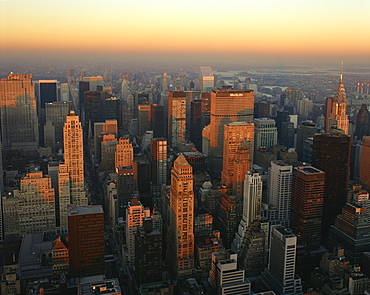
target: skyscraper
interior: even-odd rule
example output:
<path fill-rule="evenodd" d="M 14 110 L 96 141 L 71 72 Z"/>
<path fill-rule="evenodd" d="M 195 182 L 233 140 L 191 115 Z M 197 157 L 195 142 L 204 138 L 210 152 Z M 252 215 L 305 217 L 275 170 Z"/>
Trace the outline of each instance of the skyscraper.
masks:
<path fill-rule="evenodd" d="M 55 133 L 55 140 L 56 148 L 59 149 L 63 148 L 63 129 L 66 118 L 72 108 L 72 106 L 71 102 L 59 101 L 61 102 L 46 103 L 45 105 L 46 119 L 46 124 L 49 120 L 53 125 L 55 129 L 54 131 Z M 46 140 L 45 143 L 46 145 Z"/>
<path fill-rule="evenodd" d="M 335 247 L 344 249 L 345 256 L 354 264 L 361 264 L 363 259 L 363 254 L 370 251 L 370 239 L 369 234 L 370 228 L 369 217 L 370 219 L 369 204 L 369 193 L 361 189 L 354 192 L 350 202 L 346 203 L 341 213 L 336 217 L 334 226 L 333 224 L 329 231 L 329 244 Z"/>
<path fill-rule="evenodd" d="M 214 76 L 212 72 L 212 68 L 209 66 L 201 66 L 199 75 L 200 89 L 202 91 L 211 91 L 214 87 Z"/>
<path fill-rule="evenodd" d="M 292 193 L 292 188 L 293 166 L 284 162 L 280 160 L 276 160 L 271 162 L 271 167 L 269 168 L 268 191 L 269 204 L 277 208 L 278 214 L 277 218 L 278 222 L 284 226 L 284 227 L 289 228 L 290 224 L 291 201 Z"/>
<path fill-rule="evenodd" d="M 165 139 L 161 138 L 153 138 L 151 141 L 151 147 L 152 169 L 152 183 L 155 185 L 162 185 L 167 183 L 167 142 Z"/>
<path fill-rule="evenodd" d="M 119 138 L 118 142 L 116 146 L 115 157 L 115 168 L 119 167 L 123 167 L 132 166 L 133 158 L 133 148 L 131 143 L 130 143 L 128 138 Z"/>
<path fill-rule="evenodd" d="M 302 291 L 301 279 L 295 275 L 296 261 L 296 255 L 297 237 L 289 231 L 287 231 L 282 225 L 276 225 L 271 228 L 270 245 L 270 253 L 268 265 L 262 275 L 262 281 L 272 290 L 279 295 L 294 295 L 303 294 Z"/>
<path fill-rule="evenodd" d="M 214 176 L 219 177 L 222 169 L 222 161 L 224 142 L 224 125 L 234 122 L 245 122 L 249 123 L 253 121 L 254 101 L 254 95 L 252 90 L 222 91 L 211 91 L 211 101 L 210 124 L 203 129 L 203 153 L 208 154 L 210 170 Z"/>
<path fill-rule="evenodd" d="M 369 125 L 370 115 L 367 107 L 366 104 L 363 104 L 359 110 L 356 116 L 356 124 L 355 135 L 359 141 L 360 140 L 361 140 L 363 136 L 365 136 L 370 135 L 370 130 Z"/>
<path fill-rule="evenodd" d="M 39 89 L 39 102 L 38 100 L 39 105 L 39 109 L 44 109 L 46 103 L 50 103 L 57 102 L 58 100 L 58 89 L 59 81 L 55 80 L 40 80 L 38 81 Z"/>
<path fill-rule="evenodd" d="M 360 176 L 360 180 L 364 185 L 367 189 L 370 189 L 370 172 L 369 174 L 370 168 L 370 136 L 364 136 L 362 139 L 362 150 L 361 157 Z"/>
<path fill-rule="evenodd" d="M 67 168 L 69 174 L 71 190 L 72 204 L 79 206 L 84 206 L 88 204 L 88 199 L 85 194 L 84 177 L 83 139 L 81 122 L 80 122 L 78 117 L 73 110 L 69 114 L 66 118 L 66 122 L 64 125 L 64 162 Z"/>
<path fill-rule="evenodd" d="M 255 150 L 257 150 L 261 147 L 269 148 L 277 144 L 277 140 L 278 136 L 277 128 L 275 125 L 275 120 L 266 118 L 262 118 L 258 119 L 254 119 L 255 129 Z"/>
<path fill-rule="evenodd" d="M 143 225 L 144 218 L 150 217 L 150 213 L 149 209 L 144 209 L 144 207 L 139 200 L 137 196 L 134 196 L 128 204 L 126 211 L 126 250 L 124 254 L 125 255 L 124 259 L 127 266 L 135 266 L 135 236 L 139 227 Z"/>
<path fill-rule="evenodd" d="M 186 160 L 183 154 L 180 154 L 175 161 L 171 173 L 170 204 L 170 218 L 169 241 L 169 261 L 171 264 L 173 272 L 176 278 L 191 276 L 194 268 L 194 203 L 193 180 L 192 167 Z"/>
<path fill-rule="evenodd" d="M 327 114 L 328 114 L 326 131 L 328 131 L 333 125 L 337 125 L 337 128 L 343 130 L 344 134 L 348 134 L 349 128 L 349 121 L 347 113 L 346 93 L 343 82 L 342 75 L 341 73 L 338 86 L 335 94 L 332 100 L 327 101 Z"/>
<path fill-rule="evenodd" d="M 304 121 L 298 126 L 297 133 L 297 140 L 296 149 L 299 159 L 302 160 L 303 156 L 303 146 L 304 142 L 307 138 L 312 137 L 317 133 L 317 126 L 314 122 L 310 121 Z"/>
<path fill-rule="evenodd" d="M 3 149 L 5 150 L 14 149 L 33 150 L 37 149 L 39 137 L 38 128 L 38 121 L 35 94 L 34 93 L 34 85 L 32 81 L 32 75 L 19 75 L 11 73 L 8 77 L 0 80 L 0 100 L 1 122 Z"/>
<path fill-rule="evenodd" d="M 323 221 L 322 225 L 323 231 L 323 235 L 326 236 L 328 229 L 334 222 L 337 215 L 341 213 L 341 210 L 347 200 L 347 192 L 349 180 L 350 162 L 351 136 L 342 134 L 342 130 L 331 129 L 332 133 L 318 134 L 315 135 L 313 140 L 312 161 L 312 166 L 325 172 L 325 185 L 323 209 Z"/>
<path fill-rule="evenodd" d="M 223 161 L 223 168 L 221 176 L 221 182 L 227 186 L 231 185 L 232 189 L 242 194 L 245 175 L 251 167 L 253 162 L 254 130 L 254 123 L 238 122 L 235 122 L 224 125 L 224 138 Z M 239 167 L 238 162 L 242 162 L 241 166 L 243 171 L 239 171 L 242 178 L 239 182 L 236 178 L 238 167 Z M 245 157 L 242 156 L 245 149 Z"/>
<path fill-rule="evenodd" d="M 291 225 L 293 231 L 298 237 L 298 244 L 307 247 L 307 250 L 318 250 L 321 243 L 321 234 L 322 216 L 324 193 L 325 173 L 311 166 L 299 166 L 294 168 L 293 173 L 293 187 L 291 220 L 292 218 Z"/>
<path fill-rule="evenodd" d="M 238 252 L 238 263 L 246 272 L 246 276 L 251 276 L 260 275 L 260 274 L 265 266 L 266 234 L 263 229 L 264 226 L 268 227 L 268 223 L 261 224 L 262 191 L 262 179 L 260 174 L 255 171 L 250 171 L 245 177 L 243 204 L 243 215 L 233 242 L 232 248 Z"/>
<path fill-rule="evenodd" d="M 91 206 L 80 206 L 68 205 L 68 239 L 69 257 L 70 275 L 83 277 L 88 276 L 100 275 L 105 273 L 104 264 L 104 213 L 101 205 Z"/>
<path fill-rule="evenodd" d="M 170 145 L 174 147 L 178 147 L 179 143 L 185 141 L 186 121 L 186 93 L 182 91 L 175 91 L 173 92 L 168 92 L 168 137 Z"/>

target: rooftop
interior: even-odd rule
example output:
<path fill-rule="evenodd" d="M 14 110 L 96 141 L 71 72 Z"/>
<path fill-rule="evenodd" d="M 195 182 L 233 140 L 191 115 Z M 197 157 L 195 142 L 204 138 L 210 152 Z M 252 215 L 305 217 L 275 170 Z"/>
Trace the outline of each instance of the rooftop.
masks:
<path fill-rule="evenodd" d="M 94 205 L 82 206 L 78 206 L 68 205 L 67 212 L 68 210 L 68 216 L 75 215 L 95 214 L 99 213 L 103 213 L 103 209 L 101 205 Z"/>

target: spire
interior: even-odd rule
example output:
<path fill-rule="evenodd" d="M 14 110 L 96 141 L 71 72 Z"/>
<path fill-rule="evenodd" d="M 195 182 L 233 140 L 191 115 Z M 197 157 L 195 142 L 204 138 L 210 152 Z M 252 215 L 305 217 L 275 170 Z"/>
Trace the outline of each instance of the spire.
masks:
<path fill-rule="evenodd" d="M 339 84 L 343 84 L 343 80 L 342 82 L 343 76 L 343 66 L 344 64 L 342 59 L 342 63 L 341 72 Z"/>

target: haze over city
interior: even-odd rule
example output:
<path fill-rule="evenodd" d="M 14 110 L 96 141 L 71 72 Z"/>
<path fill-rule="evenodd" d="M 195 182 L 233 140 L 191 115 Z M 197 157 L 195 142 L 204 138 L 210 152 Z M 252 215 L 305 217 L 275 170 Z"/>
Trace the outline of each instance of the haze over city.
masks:
<path fill-rule="evenodd" d="M 355 63 L 369 66 L 370 60 L 370 40 L 368 32 L 370 21 L 368 14 L 370 10 L 370 2 L 365 0 L 345 1 L 292 1 L 288 0 L 278 1 L 267 0 L 259 1 L 246 1 L 234 0 L 226 2 L 205 0 L 201 1 L 194 0 L 177 2 L 164 0 L 156 1 L 96 1 L 52 1 L 2 0 L 0 4 L 0 54 L 3 59 L 20 60 L 52 60 L 95 61 L 145 63 L 217 63 L 252 64 L 278 64 L 297 63 L 338 64 L 342 59 L 347 64 Z"/>

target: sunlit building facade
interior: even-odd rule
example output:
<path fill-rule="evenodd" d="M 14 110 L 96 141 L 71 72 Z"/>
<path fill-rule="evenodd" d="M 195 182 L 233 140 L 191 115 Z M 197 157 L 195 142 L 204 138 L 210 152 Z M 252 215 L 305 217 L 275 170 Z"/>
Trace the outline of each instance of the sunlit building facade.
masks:
<path fill-rule="evenodd" d="M 39 140 L 37 111 L 36 100 L 34 92 L 34 85 L 31 74 L 27 75 L 15 74 L 11 73 L 8 77 L 0 80 L 0 101 L 1 123 L 3 150 L 15 149 L 32 150 L 37 149 Z"/>
<path fill-rule="evenodd" d="M 174 163 L 171 173 L 170 202 L 170 218 L 169 241 L 169 249 L 168 254 L 172 270 L 176 278 L 183 277 L 190 277 L 194 269 L 194 203 L 193 180 L 192 167 L 186 160 L 184 155 L 180 154 Z"/>

